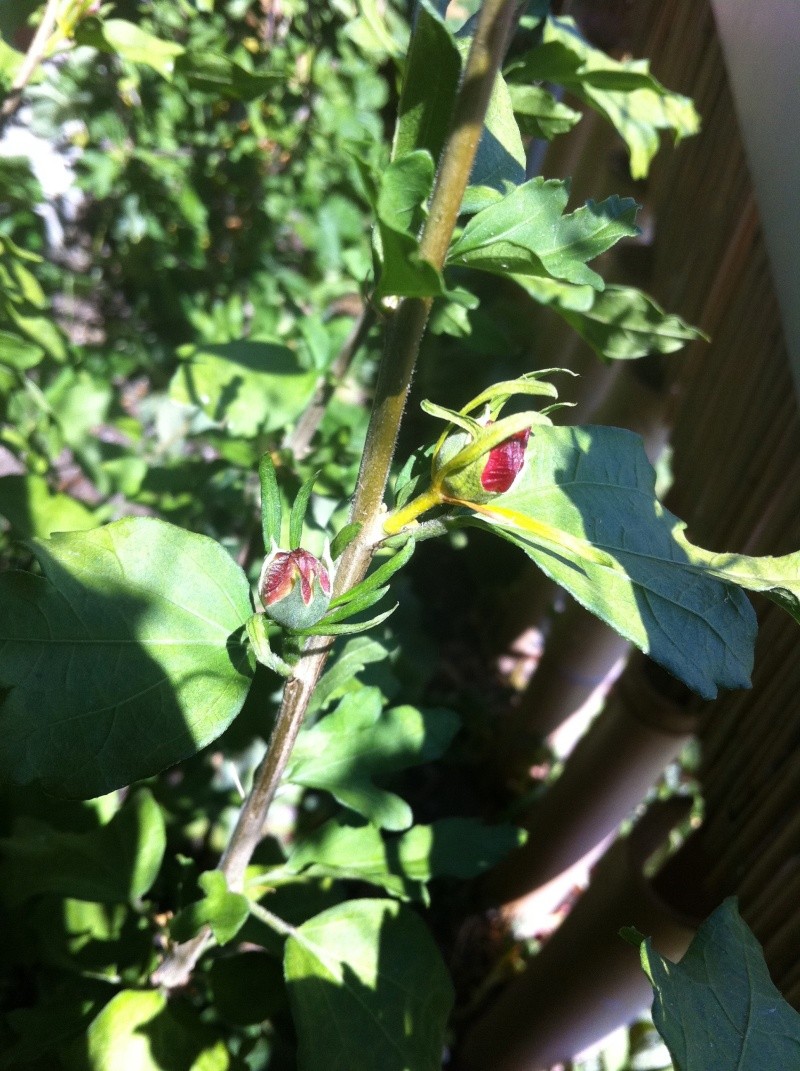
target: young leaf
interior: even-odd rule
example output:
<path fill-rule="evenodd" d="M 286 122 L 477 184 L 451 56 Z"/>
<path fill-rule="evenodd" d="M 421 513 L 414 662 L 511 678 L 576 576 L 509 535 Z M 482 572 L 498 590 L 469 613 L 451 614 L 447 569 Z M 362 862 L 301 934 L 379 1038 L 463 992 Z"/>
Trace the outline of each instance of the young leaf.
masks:
<path fill-rule="evenodd" d="M 274 543 L 279 545 L 281 540 L 282 508 L 280 495 L 275 468 L 269 453 L 264 453 L 260 459 L 259 464 L 259 476 L 261 492 L 261 505 L 262 531 L 265 550 L 269 554 Z"/>
<path fill-rule="evenodd" d="M 382 255 L 382 270 L 376 294 L 379 298 L 391 295 L 419 297 L 435 296 L 444 292 L 444 285 L 440 273 L 430 264 L 419 257 L 418 233 L 422 218 L 422 207 L 431 193 L 434 175 L 433 160 L 429 153 L 419 150 L 394 160 L 383 173 L 377 199 L 376 210 Z"/>
<path fill-rule="evenodd" d="M 392 772 L 437 758 L 446 749 L 459 727 L 458 717 L 450 711 L 440 708 L 421 710 L 406 705 L 383 711 L 381 692 L 375 688 L 362 688 L 343 699 L 334 712 L 300 735 L 288 765 L 285 779 L 293 783 L 329 791 L 339 802 L 382 828 L 401 831 L 412 823 L 411 809 L 400 797 L 377 786 L 374 781 Z"/>
<path fill-rule="evenodd" d="M 579 287 L 563 282 L 531 276 L 515 280 L 536 300 L 553 308 L 577 331 L 599 356 L 608 359 L 633 359 L 657 353 L 673 353 L 692 341 L 706 338 L 703 332 L 687 324 L 678 316 L 665 313 L 653 299 L 636 288 L 608 285 L 603 291 L 596 291 L 586 286 Z"/>
<path fill-rule="evenodd" d="M 582 604 L 705 698 L 715 698 L 717 687 L 748 688 L 756 626 L 753 609 L 741 590 L 696 567 L 682 534 L 683 523 L 656 502 L 653 473 L 638 436 L 620 429 L 605 427 L 574 428 L 537 426 L 527 448 L 526 466 L 512 489 L 479 509 L 480 526 L 488 527 L 523 549 L 553 579 L 563 586 Z"/>
<path fill-rule="evenodd" d="M 252 614 L 247 577 L 218 543 L 153 518 L 128 518 L 88 533 L 59 534 L 49 541 L 34 540 L 31 545 L 45 576 L 10 571 L 0 576 L 0 593 L 6 612 L 0 621 L 0 685 L 9 690 L 0 709 L 0 768 L 4 776 L 24 782 L 39 781 L 50 792 L 71 796 L 95 797 L 157 772 L 194 753 L 221 734 L 242 707 L 252 673 L 241 646 L 231 639 Z"/>
<path fill-rule="evenodd" d="M 356 879 L 378 885 L 401 899 L 425 899 L 424 885 L 436 877 L 472 878 L 493 866 L 525 840 L 524 832 L 510 825 L 486 825 L 474 819 L 454 817 L 439 820 L 430 825 L 415 825 L 399 836 L 385 838 L 373 824 L 355 827 L 333 819 L 299 842 L 293 850 L 286 864 L 288 870 L 296 872 L 305 871 L 307 876 L 325 876 Z"/>
<path fill-rule="evenodd" d="M 581 113 L 560 102 L 549 92 L 541 86 L 508 84 L 509 90 L 514 111 L 522 133 L 533 137 L 551 140 L 556 136 L 568 132 L 582 117 Z"/>
<path fill-rule="evenodd" d="M 317 372 L 303 369 L 296 354 L 286 346 L 275 342 L 243 340 L 219 345 L 185 346 L 178 351 L 181 363 L 170 384 L 170 395 L 175 401 L 199 407 L 210 419 L 224 424 L 229 435 L 251 438 L 262 432 L 280 430 L 297 417 L 313 395 L 317 379 Z"/>
<path fill-rule="evenodd" d="M 672 1056 L 676 1071 L 776 1071 L 800 1066 L 800 1014 L 787 1003 L 770 978 L 760 945 L 737 911 L 734 898 L 726 900 L 700 927 L 683 959 L 676 964 L 662 958 L 647 939 L 641 945 L 642 964 L 654 987 L 653 1019 Z"/>
<path fill-rule="evenodd" d="M 319 681 L 309 704 L 309 715 L 323 710 L 333 701 L 352 691 L 362 688 L 357 678 L 359 673 L 369 664 L 382 661 L 387 658 L 389 653 L 384 646 L 373 638 L 361 637 L 349 640 Z"/>
<path fill-rule="evenodd" d="M 205 895 L 203 899 L 187 906 L 176 915 L 170 927 L 171 936 L 178 941 L 189 940 L 205 926 L 209 926 L 218 944 L 224 945 L 233 939 L 247 920 L 250 912 L 249 900 L 244 895 L 229 891 L 223 874 L 219 871 L 208 871 L 199 876 L 199 883 Z"/>
<path fill-rule="evenodd" d="M 177 57 L 185 51 L 182 45 L 155 37 L 135 24 L 122 19 L 101 19 L 95 16 L 90 16 L 81 20 L 75 32 L 75 39 L 78 44 L 91 46 L 99 50 L 118 55 L 126 61 L 149 66 L 166 79 L 171 78 Z"/>
<path fill-rule="evenodd" d="M 329 909 L 302 925 L 286 942 L 284 967 L 299 1044 L 299 1071 L 440 1071 L 445 1027 L 452 1001 L 452 987 L 441 957 L 422 921 L 410 911 L 388 900 L 353 900 Z"/>
<path fill-rule="evenodd" d="M 569 193 L 567 184 L 537 177 L 514 190 L 497 203 L 486 208 L 471 219 L 460 236 L 451 247 L 448 260 L 453 265 L 476 268 L 502 275 L 546 276 L 603 289 L 603 280 L 585 264 L 612 246 L 622 237 L 635 235 L 639 232 L 634 223 L 637 207 L 632 199 L 613 196 L 598 205 L 591 201 L 574 212 L 564 216 Z"/>
<path fill-rule="evenodd" d="M 548 17 L 544 23 L 540 43 L 510 69 L 509 76 L 516 82 L 551 82 L 562 85 L 599 112 L 614 125 L 627 144 L 631 155 L 631 172 L 634 178 L 646 177 L 650 163 L 658 148 L 658 132 L 663 129 L 672 130 L 677 140 L 698 133 L 699 119 L 690 99 L 665 89 L 650 73 L 648 62 L 637 60 L 617 61 L 587 43 L 580 33 L 573 19 Z"/>
<path fill-rule="evenodd" d="M 442 18 L 427 0 L 420 0 L 416 7 L 416 19 L 406 61 L 392 154 L 395 159 L 418 149 L 426 150 L 434 161 L 438 160 L 447 132 L 461 72 L 461 55 L 449 29 Z"/>
<path fill-rule="evenodd" d="M 4 863 L 0 876 L 4 897 L 13 904 L 43 893 L 57 893 L 61 896 L 102 903 L 126 902 L 139 899 L 149 891 L 159 871 L 166 845 L 166 836 L 163 813 L 148 789 L 142 789 L 131 796 L 103 827 L 83 833 L 57 830 L 29 818 L 15 830 L 14 836 L 2 841 Z"/>

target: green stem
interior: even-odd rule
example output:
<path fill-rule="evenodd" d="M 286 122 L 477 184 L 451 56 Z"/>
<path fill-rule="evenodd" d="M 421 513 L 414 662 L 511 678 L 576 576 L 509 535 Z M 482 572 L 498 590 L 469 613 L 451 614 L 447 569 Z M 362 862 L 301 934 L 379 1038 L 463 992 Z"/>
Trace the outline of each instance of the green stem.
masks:
<path fill-rule="evenodd" d="M 365 576 L 371 560 L 387 482 L 403 411 L 432 301 L 426 299 L 404 299 L 388 328 L 351 516 L 363 528 L 343 554 L 336 572 L 334 595 L 347 591 Z M 443 266 L 479 142 L 488 104 L 519 0 L 484 0 L 469 55 L 432 197 L 429 214 L 420 239 L 420 254 L 441 270 Z M 307 640 L 304 652 L 284 690 L 282 705 L 264 758 L 219 865 L 231 889 L 242 889 L 245 870 L 262 835 L 267 812 L 283 775 L 309 703 L 331 647 L 332 638 L 316 637 Z M 154 975 L 154 982 L 168 987 L 187 984 L 194 965 L 210 939 L 204 930 L 196 938 L 174 949 Z"/>

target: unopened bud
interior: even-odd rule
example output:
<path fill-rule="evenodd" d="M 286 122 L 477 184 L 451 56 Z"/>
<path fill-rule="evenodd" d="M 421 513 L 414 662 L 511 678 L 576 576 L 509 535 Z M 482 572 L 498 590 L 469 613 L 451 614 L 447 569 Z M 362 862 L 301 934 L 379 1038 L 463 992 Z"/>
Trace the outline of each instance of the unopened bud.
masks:
<path fill-rule="evenodd" d="M 510 489 L 523 467 L 527 443 L 531 433 L 529 428 L 524 428 L 465 466 L 456 468 L 441 479 L 441 488 L 448 495 L 454 498 L 478 503 L 488 502 L 497 495 Z M 454 460 L 460 452 L 472 444 L 474 440 L 465 430 L 451 434 L 444 442 L 434 465 L 434 477 L 449 462 Z M 488 427 L 494 422 L 488 421 L 483 426 Z"/>
<path fill-rule="evenodd" d="M 318 622 L 327 611 L 332 593 L 331 576 L 328 568 L 315 556 L 303 549 L 284 551 L 274 547 L 264 562 L 258 584 L 258 592 L 268 617 L 286 627 L 296 629 L 306 628 Z"/>

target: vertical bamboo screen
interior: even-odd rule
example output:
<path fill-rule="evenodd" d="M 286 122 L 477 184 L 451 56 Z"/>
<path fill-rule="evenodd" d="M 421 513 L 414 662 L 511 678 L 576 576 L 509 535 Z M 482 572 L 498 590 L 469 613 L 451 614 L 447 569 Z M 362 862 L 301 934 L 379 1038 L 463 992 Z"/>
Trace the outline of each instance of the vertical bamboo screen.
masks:
<path fill-rule="evenodd" d="M 757 212 L 718 39 L 707 3 L 694 0 L 645 0 L 632 7 L 633 53 L 650 57 L 655 75 L 670 87 L 693 96 L 703 119 L 703 133 L 675 152 L 661 152 L 648 187 L 647 201 L 657 225 L 650 290 L 661 303 L 703 327 L 713 337 L 710 345 L 697 344 L 667 365 L 674 389 L 673 469 L 675 480 L 667 505 L 688 521 L 688 536 L 705 547 L 775 555 L 800 548 L 800 415 Z M 691 849 L 703 863 L 698 878 L 709 903 L 738 892 L 742 912 L 764 946 L 772 976 L 795 1006 L 800 1007 L 800 632 L 789 616 L 772 604 L 758 600 L 760 625 L 752 692 L 726 694 L 713 704 L 698 704 L 706 817 Z"/>

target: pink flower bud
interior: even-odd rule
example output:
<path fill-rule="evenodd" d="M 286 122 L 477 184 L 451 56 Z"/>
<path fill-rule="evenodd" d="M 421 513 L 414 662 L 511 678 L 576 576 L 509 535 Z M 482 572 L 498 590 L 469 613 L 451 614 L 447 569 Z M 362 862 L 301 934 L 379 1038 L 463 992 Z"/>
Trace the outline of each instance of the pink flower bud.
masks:
<path fill-rule="evenodd" d="M 531 429 L 525 428 L 489 451 L 480 479 L 484 491 L 492 493 L 501 493 L 508 490 L 523 467 L 525 452 Z"/>
<path fill-rule="evenodd" d="M 506 439 L 472 462 L 451 472 L 441 480 L 442 491 L 453 498 L 470 502 L 483 503 L 490 501 L 493 497 L 510 489 L 523 467 L 527 443 L 531 433 L 530 428 L 525 428 Z M 450 435 L 444 443 L 434 464 L 434 475 L 475 440 L 465 431 L 457 431 Z M 487 420 L 479 422 L 487 428 L 495 422 Z"/>
<path fill-rule="evenodd" d="M 266 613 L 271 619 L 286 627 L 298 629 L 307 627 L 319 621 L 327 611 L 332 593 L 332 588 L 329 570 L 319 559 L 304 549 L 282 551 L 275 546 L 264 562 L 258 584 L 258 592 Z"/>

